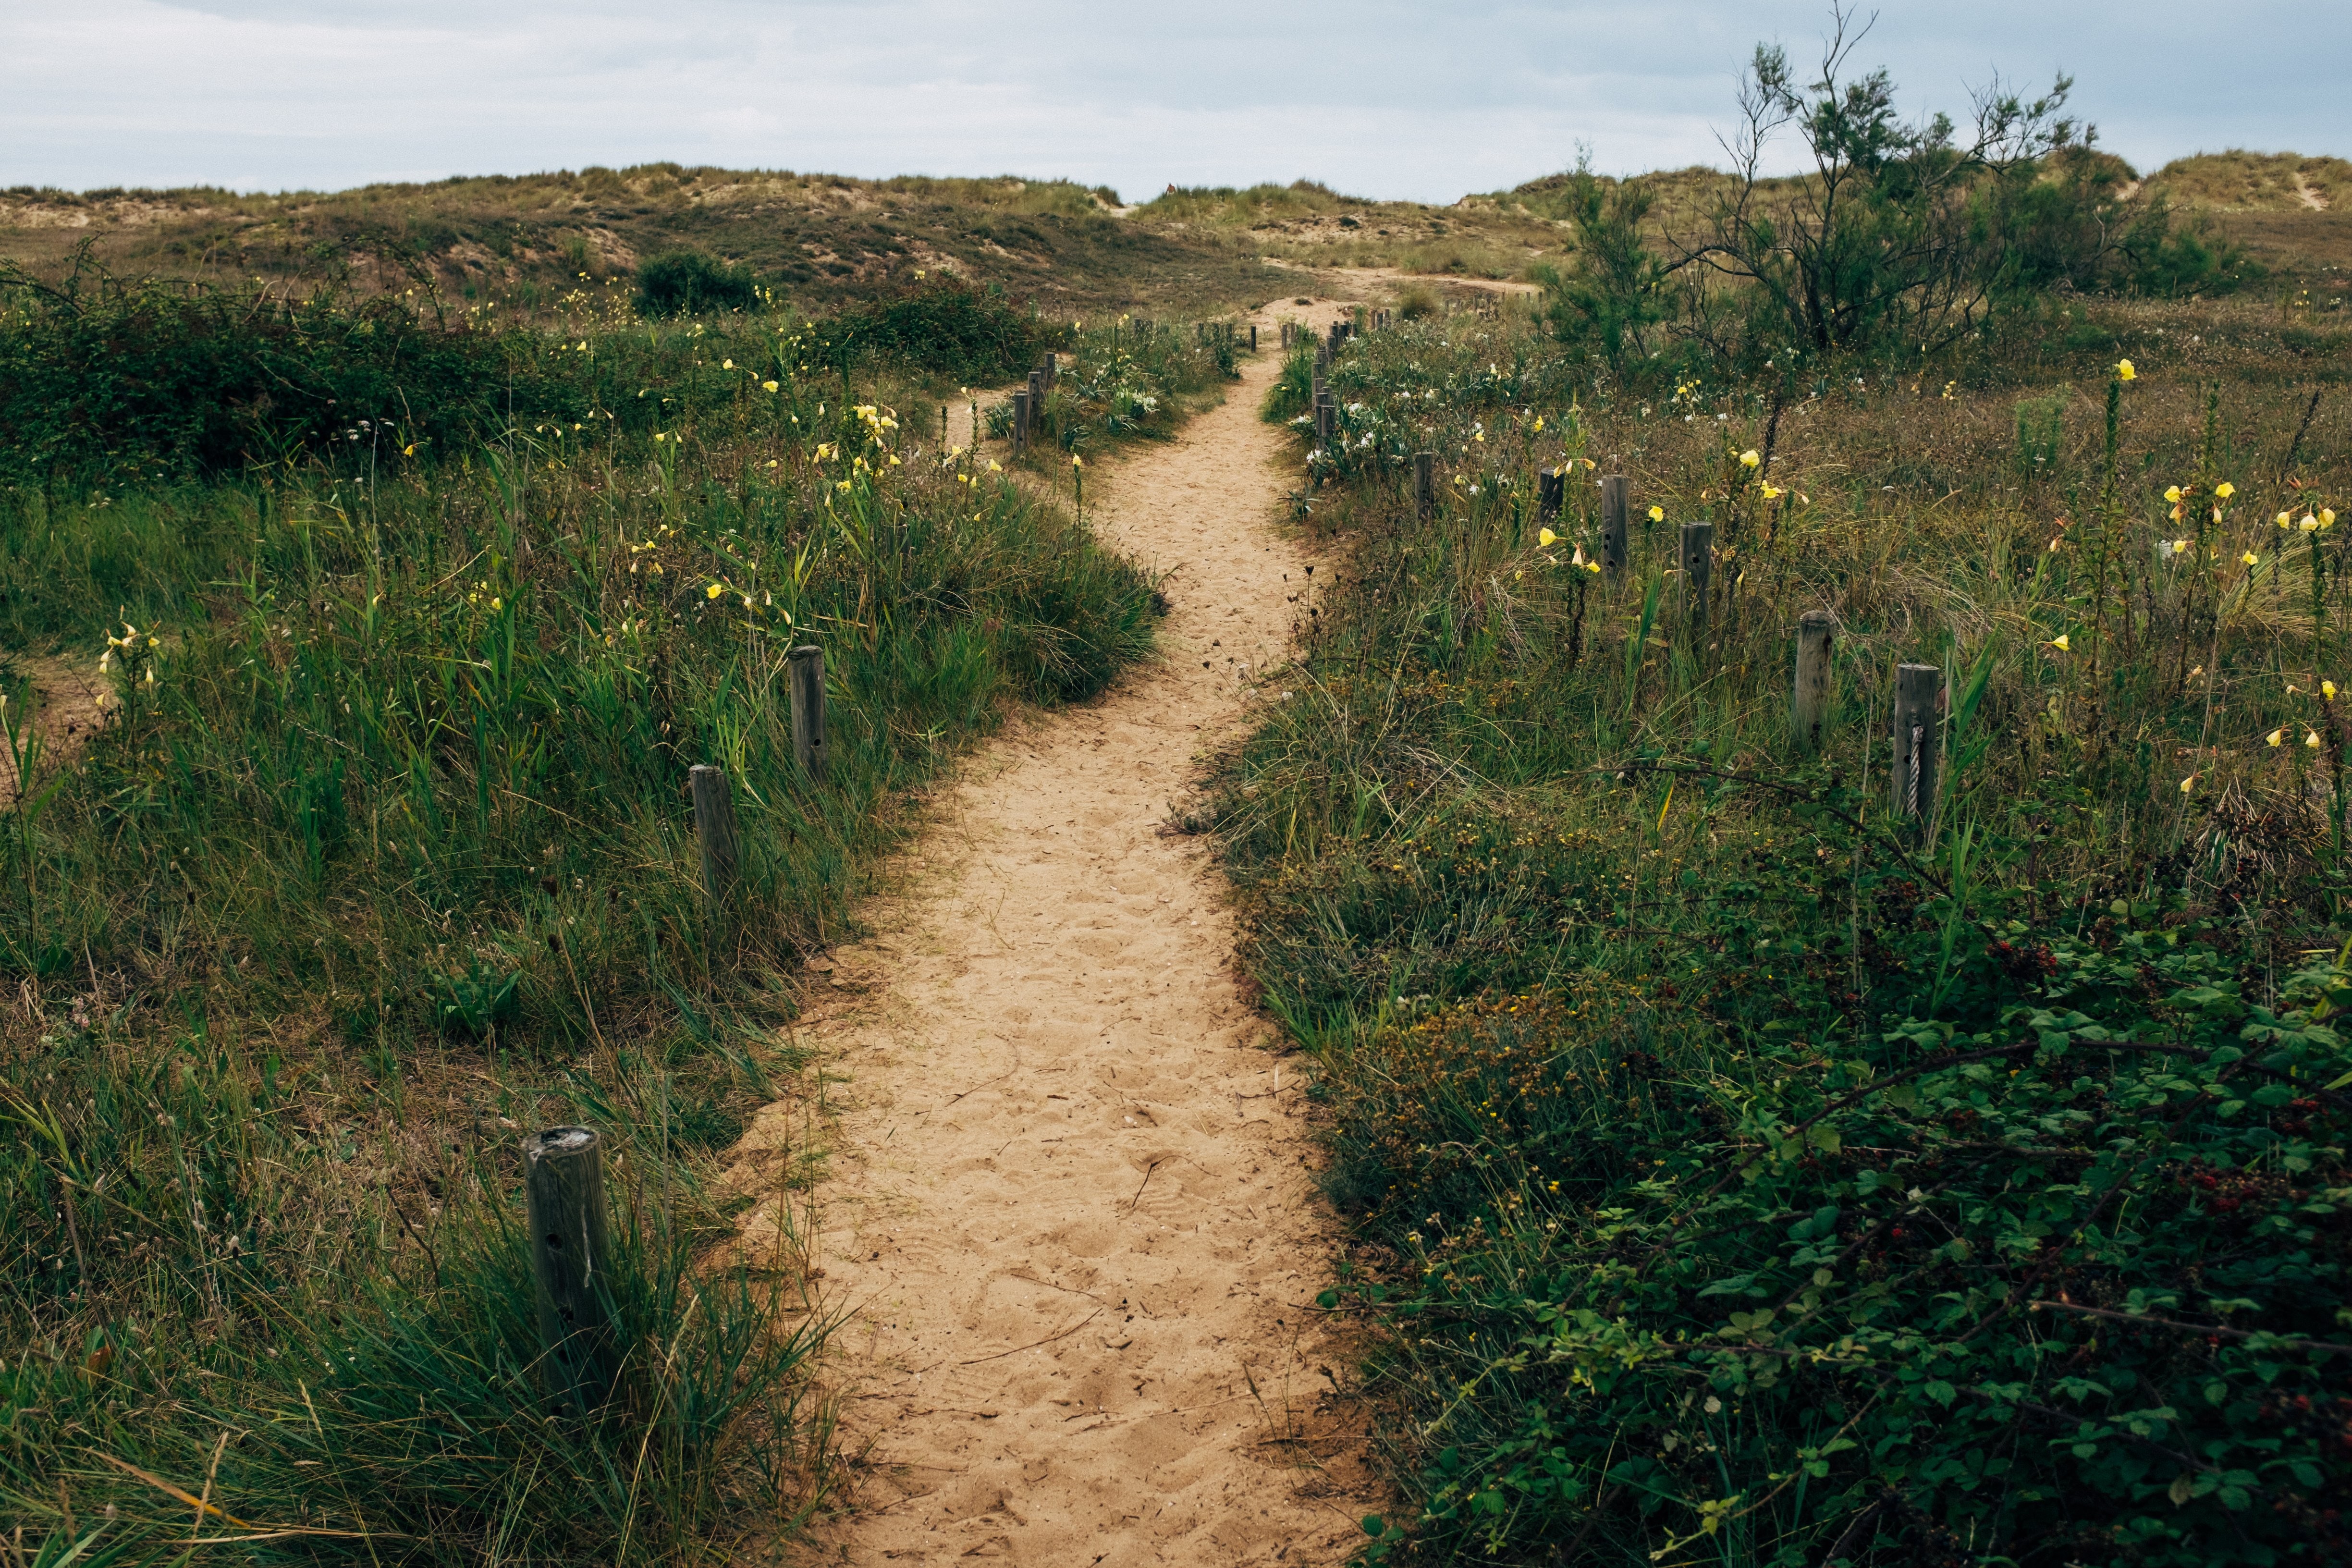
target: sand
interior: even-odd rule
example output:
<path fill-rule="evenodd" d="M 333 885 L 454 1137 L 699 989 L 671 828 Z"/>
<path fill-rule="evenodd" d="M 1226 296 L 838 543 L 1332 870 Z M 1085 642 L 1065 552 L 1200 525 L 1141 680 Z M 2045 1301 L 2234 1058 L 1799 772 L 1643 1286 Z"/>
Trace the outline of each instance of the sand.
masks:
<path fill-rule="evenodd" d="M 815 1531 L 813 1559 L 856 1564 L 992 1558 L 1038 1565 L 1336 1563 L 1362 1538 L 1356 1521 L 1380 1505 L 1360 1458 L 1365 1415 L 1348 1389 L 1349 1359 L 1312 1306 L 1329 1272 L 1337 1224 L 1318 1194 L 1301 1072 L 1234 973 L 1234 925 L 1208 841 L 1167 826 L 1207 751 L 1239 730 L 1258 673 L 1280 670 L 1307 563 L 1274 527 L 1294 472 L 1255 408 L 1276 366 L 1271 352 L 1175 441 L 1108 461 L 1089 479 L 1089 511 L 1108 539 L 1166 573 L 1162 657 L 1090 705 L 1032 720 L 977 754 L 931 805 L 934 820 L 900 869 L 902 889 L 866 911 L 874 936 L 831 954 L 805 1033 L 835 1079 L 827 1173 L 804 1223 L 763 1205 L 746 1226 L 754 1247 L 799 1223 L 827 1305 L 853 1311 L 825 1369 L 857 1481 L 853 1506 Z M 806 1107 L 775 1106 L 746 1136 L 747 1166 L 807 1135 Z M 1270 348 L 1276 315 L 1333 319 L 1281 300 L 1259 322 Z"/>

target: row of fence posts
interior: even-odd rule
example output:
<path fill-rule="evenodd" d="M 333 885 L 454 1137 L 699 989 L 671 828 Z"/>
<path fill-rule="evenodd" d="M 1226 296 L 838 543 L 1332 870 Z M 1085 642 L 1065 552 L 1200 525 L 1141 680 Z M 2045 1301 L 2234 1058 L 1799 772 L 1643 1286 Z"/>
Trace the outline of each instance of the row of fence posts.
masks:
<path fill-rule="evenodd" d="M 1947 700 L 1945 672 L 1938 665 L 1901 664 L 1896 667 L 1894 720 L 1893 807 L 1897 816 L 1923 820 L 1932 816 L 1940 777 L 1942 716 Z M 1818 609 L 1801 615 L 1797 628 L 1790 711 L 1791 746 L 1801 754 L 1817 754 L 1822 748 L 1831 709 L 1833 616 Z M 1676 563 L 1682 577 L 1688 621 L 1695 632 L 1705 632 L 1713 563 L 1712 522 L 1695 521 L 1680 525 Z M 1601 478 L 1601 517 L 1596 544 L 1600 566 L 1612 581 L 1622 574 L 1628 563 L 1629 480 L 1620 473 Z M 1417 520 L 1428 521 L 1439 510 L 1433 452 L 1413 453 L 1412 468 Z M 1569 471 L 1554 468 L 1538 473 L 1538 522 L 1547 528 L 1560 520 Z"/>
<path fill-rule="evenodd" d="M 1244 339 L 1240 325 L 1229 321 L 1208 322 L 1195 322 L 1196 345 L 1205 347 L 1214 344 L 1230 345 L 1239 349 Z M 1255 323 L 1249 323 L 1246 331 L 1247 351 L 1255 354 L 1257 351 L 1257 329 Z"/>
<path fill-rule="evenodd" d="M 531 1134 L 523 1143 L 527 1212 L 542 1352 L 541 1381 L 558 1413 L 582 1416 L 604 1405 L 612 1391 L 620 1359 L 613 1310 L 616 1291 L 607 1233 L 600 1138 L 592 1129 L 566 1125 Z M 715 908 L 724 905 L 740 873 L 740 840 L 730 779 L 719 767 L 698 763 L 689 769 L 688 783 L 704 893 Z M 827 781 L 829 749 L 825 711 L 824 652 L 819 646 L 803 645 L 788 651 L 787 674 L 795 761 L 809 779 L 820 786 Z"/>

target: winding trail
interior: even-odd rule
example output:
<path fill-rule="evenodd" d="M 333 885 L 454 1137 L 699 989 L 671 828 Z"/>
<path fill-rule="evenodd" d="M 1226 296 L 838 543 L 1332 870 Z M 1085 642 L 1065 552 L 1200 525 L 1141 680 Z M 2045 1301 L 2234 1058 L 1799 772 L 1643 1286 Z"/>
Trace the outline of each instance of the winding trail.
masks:
<path fill-rule="evenodd" d="M 1045 1565 L 1332 1563 L 1345 1557 L 1378 1493 L 1360 1462 L 1361 1415 L 1335 1378 L 1349 1364 L 1312 1309 L 1334 1239 L 1296 1073 L 1235 980 L 1232 923 L 1206 841 L 1165 829 L 1202 754 L 1244 723 L 1249 681 L 1283 662 L 1306 563 L 1272 527 L 1290 475 L 1255 407 L 1278 363 L 1270 348 L 1226 397 L 1171 442 L 1104 463 L 1096 526 L 1125 551 L 1167 572 L 1161 656 L 1090 705 L 1029 721 L 981 752 L 940 795 L 893 894 L 867 911 L 875 936 L 831 954 L 831 983 L 808 1027 L 842 1103 L 807 1246 L 827 1300 L 855 1310 L 831 1354 L 844 1449 L 863 1457 L 856 1505 L 813 1537 L 816 1561 L 857 1564 L 992 1558 Z M 780 1105 L 752 1128 L 744 1151 L 792 1148 L 803 1114 Z M 774 1239 L 782 1216 L 772 1205 L 753 1213 L 746 1240 Z"/>

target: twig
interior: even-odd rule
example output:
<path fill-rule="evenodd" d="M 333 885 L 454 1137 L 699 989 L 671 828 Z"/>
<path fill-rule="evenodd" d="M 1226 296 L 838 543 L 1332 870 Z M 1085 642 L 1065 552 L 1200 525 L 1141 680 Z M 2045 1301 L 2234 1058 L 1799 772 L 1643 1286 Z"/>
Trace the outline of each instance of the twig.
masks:
<path fill-rule="evenodd" d="M 1139 1200 L 1141 1194 L 1158 1166 L 1163 1161 L 1154 1160 L 1147 1168 L 1146 1174 L 1129 1203 L 1128 1212 L 1132 1213 Z"/>
<path fill-rule="evenodd" d="M 2261 1331 L 2242 1331 L 2218 1325 L 2200 1325 L 2147 1314 L 2125 1312 L 2085 1306 L 2063 1300 L 2038 1300 L 2028 1303 L 2029 1310 L 2055 1310 L 2086 1316 L 2166 1328 L 2192 1334 L 2220 1336 L 2240 1340 L 2266 1339 L 2284 1347 L 2321 1353 L 2352 1355 L 2352 1344 L 2321 1342 L 2266 1333 Z"/>
<path fill-rule="evenodd" d="M 1003 1358 L 1053 1342 L 1074 1333 L 1099 1316 L 1103 1309 L 1097 1307 L 1095 1312 L 1066 1329 L 1036 1342 L 1003 1352 L 959 1363 L 958 1365 L 971 1365 Z"/>

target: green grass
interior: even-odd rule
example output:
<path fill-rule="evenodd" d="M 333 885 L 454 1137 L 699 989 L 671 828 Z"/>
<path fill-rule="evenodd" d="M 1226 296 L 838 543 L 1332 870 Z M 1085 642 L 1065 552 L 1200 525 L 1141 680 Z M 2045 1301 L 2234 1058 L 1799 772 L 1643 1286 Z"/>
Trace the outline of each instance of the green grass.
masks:
<path fill-rule="evenodd" d="M 789 1532 L 829 1495 L 825 1427 L 800 1367 L 828 1329 L 807 1311 L 793 1226 L 810 1151 L 786 1146 L 769 1185 L 732 1184 L 716 1163 L 758 1107 L 780 1100 L 820 1115 L 824 1087 L 788 1032 L 800 959 L 853 931 L 868 867 L 907 830 L 907 801 L 1013 705 L 1082 699 L 1151 646 L 1154 585 L 1056 507 L 932 439 L 920 393 L 829 358 L 823 326 L 764 314 L 651 328 L 583 314 L 560 335 L 474 321 L 417 328 L 424 347 L 475 355 L 531 395 L 511 426 L 481 418 L 479 377 L 452 376 L 476 405 L 331 428 L 244 468 L 201 460 L 138 416 L 78 426 L 105 462 L 51 466 L 0 492 L 0 626 L 7 647 L 107 662 L 108 721 L 89 737 L 45 732 L 21 687 L 5 711 L 26 790 L 0 821 L 0 950 L 16 996 L 0 1027 L 11 1134 L 0 1157 L 0 1495 L 41 1561 L 170 1554 L 197 1511 L 158 1481 L 225 1509 L 204 1527 L 254 1558 L 468 1561 L 521 1551 L 557 1562 L 672 1561 Z M 541 1415 L 518 1202 L 518 1132 L 567 1121 L 604 1131 L 625 1271 L 623 1403 L 587 1426 Z M 744 853 L 722 899 L 705 890 L 684 784 L 702 762 L 730 777 Z M 830 762 L 821 784 L 794 761 L 784 657 L 803 642 L 825 650 Z M 289 332 L 329 381 L 377 366 L 326 300 L 327 332 Z M 782 1205 L 775 1246 L 746 1254 L 735 1221 L 748 1203 Z"/>
<path fill-rule="evenodd" d="M 2323 1560 L 2341 1552 L 2347 1380 L 2346 1290 L 2352 1247 L 2344 1047 L 2331 1016 L 2347 1000 L 2345 722 L 2317 685 L 2341 668 L 2343 530 L 2280 529 L 2352 489 L 2329 399 L 2296 444 L 2322 365 L 2296 353 L 2266 308 L 2091 304 L 2097 347 L 2032 324 L 1935 365 L 1855 361 L 1761 384 L 1689 375 L 1612 384 L 1517 320 L 1410 323 L 1351 342 L 1329 374 L 1345 414 L 1308 499 L 1326 558 L 1300 666 L 1226 767 L 1216 820 L 1249 917 L 1244 956 L 1269 1005 L 1314 1053 L 1352 1245 L 1324 1305 L 1361 1326 L 1402 1507 L 1365 1544 L 1392 1562 L 2207 1563 Z M 1912 660 L 1944 670 L 1946 784 L 1926 825 L 1900 816 L 1888 787 L 1893 666 Z M 1833 718 L 1822 756 L 1795 755 L 1787 723 L 1794 620 L 1816 607 L 1836 616 Z M 1595 575 L 1598 472 L 1631 476 L 1633 563 L 1620 578 Z M 1703 631 L 1675 554 L 1683 522 L 1711 521 L 1717 559 Z M 1541 542 L 1536 470 L 1567 464 L 1569 505 Z M 1437 454 L 1439 512 L 1415 521 L 1408 460 Z M 2109 365 L 2136 359 L 2109 446 Z"/>

